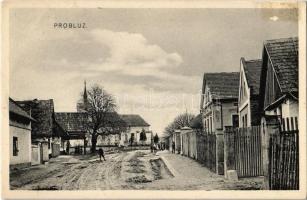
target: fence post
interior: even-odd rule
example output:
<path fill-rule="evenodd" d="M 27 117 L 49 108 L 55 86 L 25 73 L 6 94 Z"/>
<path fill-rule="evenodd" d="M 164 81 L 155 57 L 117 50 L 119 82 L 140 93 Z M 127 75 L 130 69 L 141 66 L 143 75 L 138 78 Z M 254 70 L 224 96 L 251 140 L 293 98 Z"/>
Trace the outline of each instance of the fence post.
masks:
<path fill-rule="evenodd" d="M 235 170 L 235 163 L 234 146 L 234 132 L 235 130 L 231 127 L 225 127 L 224 138 L 224 174 L 225 178 L 229 178 L 227 172 L 229 170 Z"/>
<path fill-rule="evenodd" d="M 262 120 L 261 125 L 262 123 L 261 132 L 262 139 L 261 142 L 262 149 L 263 155 L 262 153 L 263 159 L 263 168 L 264 178 L 263 189 L 270 189 L 269 186 L 269 175 L 270 177 L 269 170 L 269 166 L 270 160 L 271 158 L 269 157 L 270 141 L 270 136 L 275 134 L 279 134 L 279 127 L 280 125 L 277 116 L 265 116 Z"/>
<path fill-rule="evenodd" d="M 220 175 L 223 175 L 224 173 L 224 139 L 223 130 L 216 130 L 216 173 Z"/>

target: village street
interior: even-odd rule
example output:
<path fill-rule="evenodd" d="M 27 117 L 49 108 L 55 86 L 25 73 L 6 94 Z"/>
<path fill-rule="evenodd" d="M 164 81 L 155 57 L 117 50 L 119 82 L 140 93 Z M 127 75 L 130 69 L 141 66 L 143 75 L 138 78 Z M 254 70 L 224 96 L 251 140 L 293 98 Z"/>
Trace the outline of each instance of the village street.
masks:
<path fill-rule="evenodd" d="M 147 150 L 139 151 L 120 152 L 110 153 L 105 156 L 108 161 L 100 162 L 98 157 L 93 155 L 77 156 L 65 155 L 51 159 L 47 165 L 40 165 L 20 170 L 11 171 L 10 180 L 11 189 L 40 190 L 87 190 L 128 189 L 157 189 L 161 190 L 165 189 L 172 190 L 187 190 L 200 189 L 204 190 L 239 189 L 261 189 L 262 178 L 245 179 L 235 182 L 229 182 L 222 176 L 215 174 L 192 159 L 178 155 L 171 154 L 167 152 L 160 152 L 156 155 Z M 167 168 L 162 160 L 168 164 Z"/>

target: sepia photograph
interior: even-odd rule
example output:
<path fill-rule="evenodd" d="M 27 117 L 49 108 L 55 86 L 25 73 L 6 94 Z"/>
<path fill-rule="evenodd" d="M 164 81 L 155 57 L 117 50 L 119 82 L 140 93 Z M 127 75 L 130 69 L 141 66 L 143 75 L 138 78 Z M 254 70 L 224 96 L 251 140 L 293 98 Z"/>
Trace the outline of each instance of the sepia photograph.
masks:
<path fill-rule="evenodd" d="M 7 8 L 7 42 L 8 59 L 7 71 L 8 89 L 6 98 L 7 108 L 7 132 L 1 132 L 7 136 L 7 165 L 8 187 L 10 191 L 85 191 L 89 190 L 136 191 L 260 191 L 299 191 L 301 177 L 300 160 L 307 155 L 300 155 L 299 80 L 299 4 L 288 4 L 278 7 L 250 7 L 246 8 L 190 7 L 179 8 L 171 7 L 108 7 L 103 5 L 95 7 L 48 7 L 22 6 Z"/>

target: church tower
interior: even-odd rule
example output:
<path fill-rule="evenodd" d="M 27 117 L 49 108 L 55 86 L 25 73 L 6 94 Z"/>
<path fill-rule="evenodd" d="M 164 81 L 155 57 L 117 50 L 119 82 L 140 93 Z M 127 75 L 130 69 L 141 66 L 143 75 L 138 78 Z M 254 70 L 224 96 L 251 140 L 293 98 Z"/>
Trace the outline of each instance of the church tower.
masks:
<path fill-rule="evenodd" d="M 88 99 L 87 95 L 86 82 L 85 80 L 84 83 L 84 87 L 83 98 L 78 101 L 77 106 L 77 112 L 87 112 Z"/>

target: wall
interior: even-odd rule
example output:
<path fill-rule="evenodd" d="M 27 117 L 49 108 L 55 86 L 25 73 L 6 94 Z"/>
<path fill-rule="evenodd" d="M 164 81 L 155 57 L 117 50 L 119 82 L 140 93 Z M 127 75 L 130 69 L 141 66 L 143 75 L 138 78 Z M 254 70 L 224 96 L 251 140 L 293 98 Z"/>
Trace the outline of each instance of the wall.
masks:
<path fill-rule="evenodd" d="M 111 134 L 113 135 L 98 136 L 97 140 L 97 144 L 98 146 L 101 145 L 118 145 L 120 141 L 120 135 L 118 134 Z"/>
<path fill-rule="evenodd" d="M 222 103 L 222 109 L 223 115 L 222 113 L 223 119 L 223 129 L 226 126 L 230 126 L 234 125 L 232 123 L 232 116 L 233 114 L 237 114 L 237 106 L 233 103 L 236 103 L 235 99 L 233 102 L 226 103 Z"/>
<path fill-rule="evenodd" d="M 247 127 L 249 127 L 251 125 L 250 120 L 249 104 L 246 104 L 246 107 L 242 108 L 239 112 L 239 126 L 240 128 L 244 126 L 243 123 L 243 115 L 244 117 L 247 116 L 247 119 L 244 120 L 247 120 Z"/>
<path fill-rule="evenodd" d="M 70 147 L 84 146 L 84 139 L 71 139 L 69 140 L 70 144 Z M 66 145 L 63 146 L 66 148 Z"/>
<path fill-rule="evenodd" d="M 31 132 L 32 131 L 21 128 L 19 128 L 14 126 L 10 126 L 10 165 L 20 164 L 25 163 L 31 163 Z M 17 137 L 18 139 L 18 149 L 19 151 L 17 156 L 13 156 L 13 137 Z"/>
<path fill-rule="evenodd" d="M 146 135 L 146 141 L 143 143 L 148 145 L 151 144 L 151 132 L 149 132 L 149 127 L 130 127 L 126 132 L 121 134 L 121 139 L 120 144 L 123 145 L 128 144 L 129 139 L 131 138 L 131 134 L 134 133 L 134 143 L 137 144 L 141 144 L 140 139 L 140 134 L 143 129 L 147 132 Z"/>
<path fill-rule="evenodd" d="M 284 104 L 283 102 L 281 109 L 282 107 L 282 118 L 293 117 L 298 117 L 298 102 L 293 100 L 288 99 Z"/>

